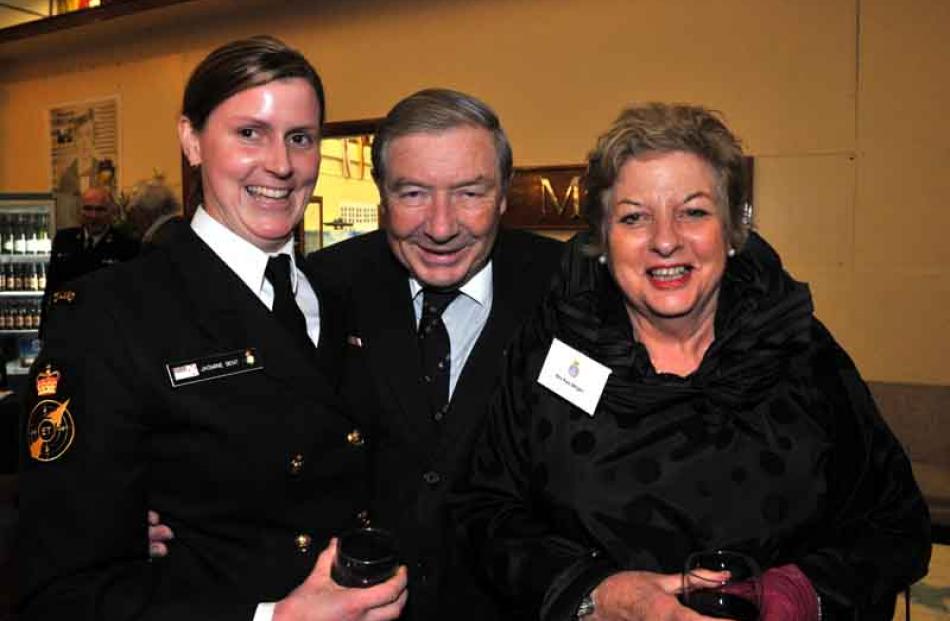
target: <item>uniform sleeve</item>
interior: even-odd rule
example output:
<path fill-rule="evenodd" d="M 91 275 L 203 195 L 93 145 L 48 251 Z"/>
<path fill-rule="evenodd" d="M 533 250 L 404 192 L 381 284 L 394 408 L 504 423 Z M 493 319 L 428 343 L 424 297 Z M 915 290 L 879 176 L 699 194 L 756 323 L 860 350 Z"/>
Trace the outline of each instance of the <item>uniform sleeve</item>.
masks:
<path fill-rule="evenodd" d="M 599 551 L 559 534 L 533 495 L 532 470 L 528 446 L 528 438 L 532 417 L 531 389 L 540 367 L 529 351 L 539 345 L 540 334 L 530 334 L 533 329 L 529 323 L 516 345 L 511 349 L 503 383 L 492 402 L 486 425 L 474 450 L 469 480 L 458 491 L 453 500 L 465 548 L 479 568 L 514 608 L 513 617 L 572 620 L 582 598 L 616 569 Z"/>
<path fill-rule="evenodd" d="M 149 398 L 136 380 L 136 369 L 106 304 L 83 299 L 84 292 L 76 290 L 72 300 L 61 300 L 52 307 L 45 345 L 32 370 L 21 432 L 20 479 L 20 529 L 18 534 L 19 590 L 18 607 L 21 619 L 175 619 L 206 618 L 252 619 L 255 605 L 235 606 L 226 614 L 218 609 L 199 612 L 185 602 L 155 602 L 152 595 L 161 578 L 159 566 L 148 561 L 146 512 L 149 440 L 144 404 Z"/>
<path fill-rule="evenodd" d="M 53 239 L 51 247 L 50 260 L 47 268 L 46 283 L 41 304 L 40 338 L 45 337 L 48 313 L 52 300 L 52 295 L 61 285 L 61 258 L 60 258 L 63 236 L 62 232 L 57 232 Z"/>
<path fill-rule="evenodd" d="M 835 443 L 827 467 L 829 486 L 828 507 L 833 517 L 831 525 L 821 536 L 821 543 L 796 561 L 821 595 L 824 619 L 891 619 L 895 594 L 925 575 L 930 555 L 930 524 L 926 505 L 913 477 L 910 464 L 903 450 L 877 410 L 870 393 L 847 354 L 836 344 L 821 325 L 816 326 L 818 340 L 826 343 L 814 360 L 816 383 L 831 408 L 831 433 Z"/>

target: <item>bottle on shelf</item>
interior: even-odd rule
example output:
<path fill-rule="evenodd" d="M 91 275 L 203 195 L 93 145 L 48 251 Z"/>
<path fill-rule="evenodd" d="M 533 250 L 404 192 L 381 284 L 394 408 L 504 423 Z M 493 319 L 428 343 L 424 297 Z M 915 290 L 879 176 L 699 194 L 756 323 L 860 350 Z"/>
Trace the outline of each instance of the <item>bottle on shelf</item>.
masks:
<path fill-rule="evenodd" d="M 8 215 L 2 214 L 0 217 L 0 253 L 7 254 L 6 243 L 9 236 L 9 228 Z"/>
<path fill-rule="evenodd" d="M 26 254 L 27 232 L 27 224 L 25 221 L 26 216 L 18 214 L 15 217 L 15 223 L 14 228 L 15 232 L 14 243 L 14 254 L 21 255 Z"/>
<path fill-rule="evenodd" d="M 31 214 L 25 214 L 21 216 L 25 239 L 24 246 L 24 254 L 32 254 L 35 244 L 35 240 L 32 239 L 33 231 L 33 219 Z"/>
<path fill-rule="evenodd" d="M 25 223 L 26 239 L 25 250 L 26 254 L 32 255 L 37 253 L 38 240 L 37 221 L 37 216 L 33 214 L 28 214 L 24 216 Z"/>
<path fill-rule="evenodd" d="M 49 254 L 51 251 L 51 239 L 49 233 L 49 214 L 41 214 L 39 218 L 38 233 L 38 253 L 43 254 Z"/>
<path fill-rule="evenodd" d="M 47 283 L 47 265 L 42 262 L 38 264 L 38 284 L 37 291 L 45 291 Z"/>
<path fill-rule="evenodd" d="M 14 304 L 14 311 L 13 315 L 14 319 L 14 329 L 19 330 L 25 329 L 25 314 L 24 309 L 22 304 L 16 303 L 18 304 Z"/>
<path fill-rule="evenodd" d="M 2 247 L 0 247 L 0 251 L 3 254 L 13 254 L 14 250 L 14 238 L 15 236 L 12 215 L 4 213 L 2 225 Z"/>
<path fill-rule="evenodd" d="M 30 263 L 29 268 L 27 282 L 27 289 L 34 292 L 39 290 L 38 265 L 35 263 Z"/>

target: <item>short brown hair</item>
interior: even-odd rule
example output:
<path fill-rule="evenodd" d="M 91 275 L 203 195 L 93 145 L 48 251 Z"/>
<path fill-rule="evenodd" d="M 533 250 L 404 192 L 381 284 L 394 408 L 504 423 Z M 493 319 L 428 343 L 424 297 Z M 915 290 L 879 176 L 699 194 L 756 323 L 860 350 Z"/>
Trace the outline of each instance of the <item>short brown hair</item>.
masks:
<path fill-rule="evenodd" d="M 193 71 L 186 85 L 183 98 L 182 112 L 196 132 L 201 132 L 212 111 L 223 102 L 237 93 L 281 79 L 302 78 L 313 87 L 319 104 L 319 127 L 323 126 L 325 119 L 325 93 L 319 74 L 301 53 L 272 36 L 260 35 L 226 44 L 210 52 Z M 192 189 L 188 201 L 190 207 L 196 207 L 202 198 L 201 177 L 196 168 L 192 173 L 191 185 Z"/>
<path fill-rule="evenodd" d="M 740 143 L 724 123 L 719 113 L 701 106 L 653 102 L 627 107 L 600 138 L 588 157 L 583 210 L 591 228 L 592 252 L 599 253 L 605 249 L 605 221 L 609 206 L 609 194 L 623 165 L 630 159 L 651 153 L 687 152 L 699 156 L 712 167 L 718 182 L 717 203 L 724 219 L 726 240 L 737 250 L 742 247 L 748 234 L 746 215 L 749 188 L 748 173 Z"/>
<path fill-rule="evenodd" d="M 461 127 L 474 127 L 486 129 L 492 136 L 496 152 L 497 166 L 502 197 L 506 191 L 512 174 L 513 158 L 510 142 L 495 112 L 482 101 L 470 95 L 455 90 L 434 88 L 419 91 L 399 101 L 390 111 L 377 129 L 373 141 L 372 149 L 373 177 L 383 196 L 386 171 L 387 150 L 390 143 L 397 138 L 413 133 L 437 133 Z"/>

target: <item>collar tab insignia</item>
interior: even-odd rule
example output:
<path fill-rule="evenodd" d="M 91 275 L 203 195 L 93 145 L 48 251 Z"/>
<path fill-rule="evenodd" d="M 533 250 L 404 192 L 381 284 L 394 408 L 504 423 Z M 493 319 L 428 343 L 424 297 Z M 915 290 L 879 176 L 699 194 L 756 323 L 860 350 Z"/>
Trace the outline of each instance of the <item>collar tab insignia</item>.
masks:
<path fill-rule="evenodd" d="M 62 304 L 60 303 L 72 304 L 75 300 L 77 295 L 75 291 L 71 290 L 61 290 L 53 293 L 52 300 L 52 304 Z"/>

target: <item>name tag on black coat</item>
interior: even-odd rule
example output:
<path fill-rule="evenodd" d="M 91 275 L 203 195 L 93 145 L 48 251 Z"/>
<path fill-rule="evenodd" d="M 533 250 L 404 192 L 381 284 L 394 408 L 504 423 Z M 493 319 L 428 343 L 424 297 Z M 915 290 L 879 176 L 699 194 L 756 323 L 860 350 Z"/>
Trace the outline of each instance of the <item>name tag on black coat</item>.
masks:
<path fill-rule="evenodd" d="M 243 350 L 239 350 L 166 365 L 167 372 L 172 386 L 176 387 L 254 371 L 258 371 L 263 369 L 258 359 L 254 348 L 248 348 Z"/>

